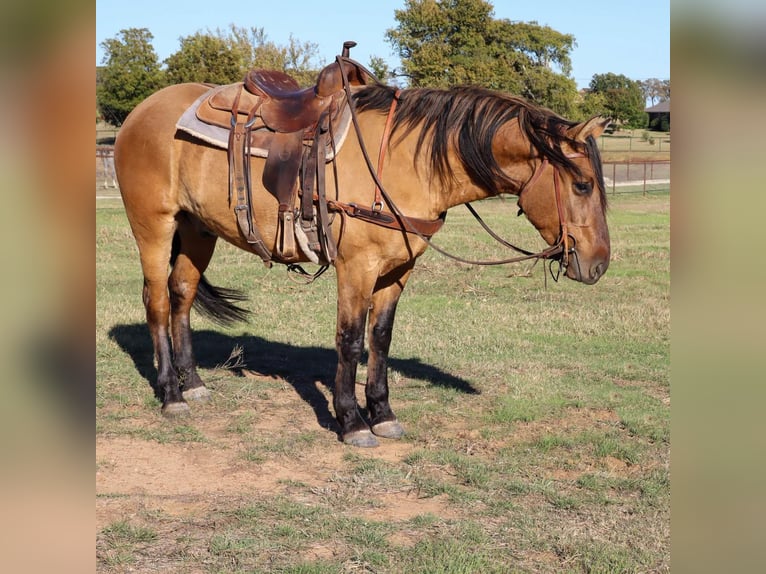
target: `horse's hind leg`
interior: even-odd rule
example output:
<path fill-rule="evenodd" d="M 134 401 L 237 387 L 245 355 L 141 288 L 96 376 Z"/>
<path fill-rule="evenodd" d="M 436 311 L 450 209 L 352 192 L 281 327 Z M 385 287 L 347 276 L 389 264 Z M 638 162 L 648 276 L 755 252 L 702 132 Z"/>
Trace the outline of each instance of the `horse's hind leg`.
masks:
<path fill-rule="evenodd" d="M 201 275 L 208 266 L 216 244 L 216 237 L 197 230 L 188 216 L 182 213 L 179 217 L 178 229 L 174 239 L 173 252 L 173 268 L 168 282 L 171 306 L 171 330 L 174 358 L 174 365 L 182 391 L 183 398 L 187 400 L 207 400 L 210 394 L 197 372 L 192 346 L 192 340 L 190 322 L 190 311 L 196 295 Z"/>
<path fill-rule="evenodd" d="M 156 389 L 163 402 L 163 413 L 170 415 L 180 415 L 188 413 L 189 409 L 181 394 L 177 374 L 174 368 L 168 329 L 170 310 L 170 300 L 168 290 L 168 268 L 170 260 L 172 242 L 176 227 L 176 220 L 171 216 L 166 216 L 154 220 L 150 225 L 133 226 L 134 232 L 139 249 L 144 278 L 143 297 L 148 325 L 153 343 L 158 373 Z"/>

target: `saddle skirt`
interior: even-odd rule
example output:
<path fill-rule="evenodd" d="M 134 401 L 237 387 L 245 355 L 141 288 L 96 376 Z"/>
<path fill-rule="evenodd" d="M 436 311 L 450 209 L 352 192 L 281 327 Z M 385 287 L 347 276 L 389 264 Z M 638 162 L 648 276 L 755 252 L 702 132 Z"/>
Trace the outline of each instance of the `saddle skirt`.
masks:
<path fill-rule="evenodd" d="M 233 84 L 214 87 L 200 96 L 181 116 L 177 122 L 176 128 L 211 145 L 226 150 L 228 146 L 231 123 L 231 110 L 238 93 L 240 97 L 237 113 L 243 123 L 251 109 L 262 104 L 262 98 L 246 90 L 243 81 Z M 332 122 L 332 139 L 328 138 L 325 153 L 325 162 L 330 162 L 340 150 L 348 134 L 351 123 L 351 114 L 348 104 L 344 101 L 341 109 Z M 261 117 L 257 116 L 251 130 L 250 147 L 250 156 L 267 158 L 275 131 L 268 128 Z M 311 130 L 305 130 L 304 139 L 308 144 L 313 138 Z"/>

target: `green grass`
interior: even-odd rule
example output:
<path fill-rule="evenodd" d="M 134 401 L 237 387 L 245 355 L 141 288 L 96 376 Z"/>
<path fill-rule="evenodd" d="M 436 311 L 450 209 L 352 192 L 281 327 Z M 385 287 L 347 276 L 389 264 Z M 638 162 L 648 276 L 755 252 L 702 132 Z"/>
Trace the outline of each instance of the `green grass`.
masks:
<path fill-rule="evenodd" d="M 126 520 L 119 520 L 102 529 L 97 544 L 97 548 L 101 565 L 109 567 L 115 567 L 133 564 L 136 560 L 136 552 L 157 540 L 157 533 L 151 528 L 145 526 L 135 525 Z"/>
<path fill-rule="evenodd" d="M 408 432 L 404 439 L 371 451 L 348 448 L 336 439 L 330 391 L 334 374 L 335 286 L 331 271 L 310 287 L 294 284 L 280 266 L 267 271 L 255 257 L 221 244 L 206 275 L 214 284 L 246 290 L 254 320 L 225 330 L 192 315 L 200 372 L 214 394 L 210 404 L 192 406 L 192 417 L 182 421 L 164 420 L 148 380 L 155 376 L 141 298 L 142 283 L 137 251 L 119 202 L 100 203 L 97 212 L 97 438 L 110 445 L 109 456 L 97 451 L 98 473 L 116 480 L 98 490 L 97 505 L 102 521 L 96 543 L 102 571 L 339 573 L 344 572 L 425 573 L 512 572 L 661 572 L 669 570 L 670 264 L 669 195 L 610 197 L 611 266 L 597 286 L 544 280 L 542 266 L 476 268 L 454 263 L 430 251 L 421 259 L 399 306 L 390 361 L 391 403 Z M 503 255 L 480 231 L 465 210 L 457 207 L 436 239 L 440 246 L 475 258 Z M 485 220 L 510 240 L 536 249 L 542 243 L 534 230 L 516 212 L 513 200 L 492 200 L 477 206 Z M 120 458 L 125 444 L 188 461 L 189 482 L 201 484 L 199 493 L 152 480 L 152 462 Z M 147 481 L 141 488 L 121 487 L 120 473 L 140 472 L 146 463 Z M 194 477 L 194 465 L 211 459 L 220 461 Z M 226 366 L 242 361 L 246 377 Z"/>

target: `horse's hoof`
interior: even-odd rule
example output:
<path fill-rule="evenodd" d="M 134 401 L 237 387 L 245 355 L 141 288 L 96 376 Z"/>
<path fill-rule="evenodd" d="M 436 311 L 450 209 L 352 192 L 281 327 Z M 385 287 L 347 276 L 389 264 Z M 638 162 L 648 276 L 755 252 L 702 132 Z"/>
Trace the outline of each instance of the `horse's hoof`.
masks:
<path fill-rule="evenodd" d="M 174 418 L 185 417 L 190 415 L 190 408 L 187 403 L 183 402 L 174 402 L 163 405 L 162 410 L 163 415 L 170 418 Z"/>
<path fill-rule="evenodd" d="M 397 420 L 385 421 L 372 426 L 371 429 L 376 436 L 389 439 L 398 439 L 405 435 L 405 431 L 401 424 Z"/>
<path fill-rule="evenodd" d="M 182 396 L 186 401 L 207 402 L 211 399 L 211 392 L 204 386 L 199 386 L 183 391 Z"/>
<path fill-rule="evenodd" d="M 344 443 L 352 446 L 364 448 L 371 448 L 379 446 L 379 442 L 375 437 L 370 430 L 360 430 L 344 435 L 343 440 Z"/>

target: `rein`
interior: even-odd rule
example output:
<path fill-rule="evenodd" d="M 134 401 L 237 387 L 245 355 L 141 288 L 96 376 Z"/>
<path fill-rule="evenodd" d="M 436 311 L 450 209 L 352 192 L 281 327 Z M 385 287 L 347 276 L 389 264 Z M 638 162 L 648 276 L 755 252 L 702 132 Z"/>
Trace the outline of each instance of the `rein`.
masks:
<path fill-rule="evenodd" d="M 471 260 L 452 254 L 430 241 L 430 234 L 422 233 L 418 228 L 425 220 L 408 217 L 401 212 L 383 186 L 377 173 L 372 164 L 359 125 L 355 105 L 346 73 L 342 73 L 343 87 L 346 93 L 352 120 L 362 154 L 375 185 L 375 199 L 371 211 L 352 204 L 348 205 L 333 202 L 349 215 L 349 207 L 356 211 L 378 214 L 388 219 L 387 223 L 381 223 L 374 217 L 363 218 L 372 223 L 402 230 L 415 234 L 429 246 L 439 253 L 451 259 L 465 264 L 485 266 L 501 265 L 531 260 L 547 259 L 559 262 L 559 270 L 555 275 L 551 272 L 553 279 L 557 280 L 561 272 L 568 265 L 570 251 L 574 253 L 574 247 L 569 248 L 570 240 L 567 223 L 564 217 L 561 199 L 559 170 L 554 167 L 554 187 L 560 230 L 559 236 L 555 244 L 536 253 L 519 248 L 506 241 L 493 232 L 468 203 L 464 204 L 488 233 L 500 243 L 523 254 L 519 256 L 497 260 Z M 549 161 L 544 157 L 530 179 L 518 192 L 518 196 L 537 182 Z M 399 93 L 397 89 L 388 115 L 383 140 L 387 142 L 391 122 Z M 389 206 L 391 215 L 382 212 L 381 196 Z M 337 56 L 336 60 L 343 71 L 344 56 Z M 440 218 L 434 221 L 440 228 L 446 214 L 442 214 Z M 398 226 L 391 224 L 392 216 L 396 218 Z M 382 161 L 377 170 L 382 171 Z M 381 159 L 384 152 L 381 147 Z"/>

